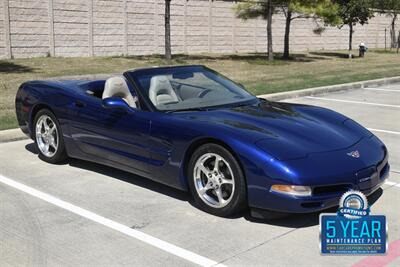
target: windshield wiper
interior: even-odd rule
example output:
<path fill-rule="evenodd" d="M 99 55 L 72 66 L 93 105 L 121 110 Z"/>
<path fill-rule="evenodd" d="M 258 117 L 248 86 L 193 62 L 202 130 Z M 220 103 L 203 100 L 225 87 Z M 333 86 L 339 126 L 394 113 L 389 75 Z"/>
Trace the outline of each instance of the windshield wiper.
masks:
<path fill-rule="evenodd" d="M 208 109 L 206 108 L 186 108 L 188 109 L 183 109 L 169 110 L 164 113 L 167 113 L 183 112 L 188 111 L 208 111 Z"/>
<path fill-rule="evenodd" d="M 233 104 L 229 107 L 235 108 L 249 106 L 253 104 L 253 103 L 250 102 L 250 101 L 246 101 L 241 103 L 235 104 Z"/>

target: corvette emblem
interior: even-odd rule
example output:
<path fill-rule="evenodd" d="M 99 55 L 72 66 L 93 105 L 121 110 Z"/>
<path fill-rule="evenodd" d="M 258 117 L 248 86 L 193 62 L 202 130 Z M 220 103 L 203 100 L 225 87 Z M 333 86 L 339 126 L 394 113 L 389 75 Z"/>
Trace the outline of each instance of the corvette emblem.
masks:
<path fill-rule="evenodd" d="M 352 157 L 355 158 L 359 158 L 360 156 L 360 154 L 358 150 L 354 150 L 356 151 L 352 151 L 348 153 L 347 154 L 347 155 Z"/>

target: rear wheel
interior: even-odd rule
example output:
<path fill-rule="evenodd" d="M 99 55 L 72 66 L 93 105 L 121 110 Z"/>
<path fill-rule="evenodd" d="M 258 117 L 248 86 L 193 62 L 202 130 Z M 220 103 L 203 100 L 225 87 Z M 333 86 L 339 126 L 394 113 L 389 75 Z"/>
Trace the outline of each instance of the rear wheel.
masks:
<path fill-rule="evenodd" d="M 220 216 L 229 216 L 242 210 L 246 207 L 247 200 L 246 195 L 246 185 L 243 173 L 240 166 L 235 158 L 228 150 L 221 146 L 216 144 L 205 144 L 197 149 L 192 156 L 189 165 L 188 169 L 189 185 L 196 204 L 203 210 L 212 214 Z"/>
<path fill-rule="evenodd" d="M 63 161 L 67 158 L 65 147 L 62 136 L 61 129 L 57 120 L 53 113 L 47 109 L 42 109 L 36 114 L 34 122 L 34 137 L 35 143 L 39 152 L 39 157 L 43 160 L 50 163 L 57 163 Z"/>

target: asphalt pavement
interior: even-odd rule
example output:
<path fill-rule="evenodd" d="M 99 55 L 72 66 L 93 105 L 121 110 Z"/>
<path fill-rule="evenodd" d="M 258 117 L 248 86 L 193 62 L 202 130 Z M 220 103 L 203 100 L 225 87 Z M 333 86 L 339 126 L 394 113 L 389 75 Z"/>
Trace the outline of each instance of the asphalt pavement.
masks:
<path fill-rule="evenodd" d="M 72 160 L 60 165 L 52 165 L 39 160 L 32 140 L 26 140 L 0 144 L 0 266 L 7 266 L 100 266 L 166 266 L 214 265 L 239 266 L 245 265 L 294 266 L 400 266 L 400 210 L 397 205 L 400 201 L 400 83 L 380 87 L 368 88 L 286 100 L 286 102 L 301 103 L 322 106 L 338 111 L 354 119 L 372 131 L 387 145 L 390 155 L 391 170 L 388 182 L 384 185 L 382 194 L 372 207 L 373 214 L 386 214 L 389 227 L 389 252 L 387 256 L 372 257 L 354 256 L 321 256 L 319 252 L 319 235 L 318 214 L 295 215 L 274 221 L 254 220 L 246 212 L 230 219 L 216 217 L 203 212 L 194 207 L 188 194 L 119 170 L 79 160 Z"/>

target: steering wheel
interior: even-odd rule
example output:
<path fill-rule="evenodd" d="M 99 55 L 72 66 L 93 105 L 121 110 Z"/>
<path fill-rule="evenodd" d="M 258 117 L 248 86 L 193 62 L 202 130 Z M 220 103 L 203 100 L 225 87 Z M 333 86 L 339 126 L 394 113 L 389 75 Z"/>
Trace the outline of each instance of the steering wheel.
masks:
<path fill-rule="evenodd" d="M 208 89 L 206 89 L 202 91 L 197 95 L 198 98 L 202 98 L 209 93 L 213 91 L 214 90 Z"/>

